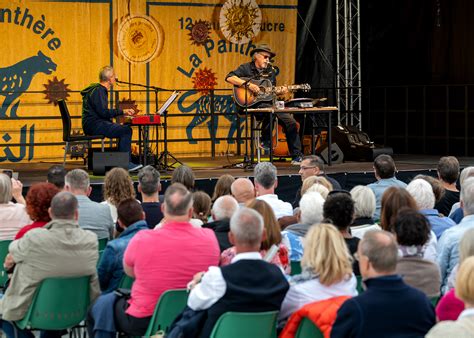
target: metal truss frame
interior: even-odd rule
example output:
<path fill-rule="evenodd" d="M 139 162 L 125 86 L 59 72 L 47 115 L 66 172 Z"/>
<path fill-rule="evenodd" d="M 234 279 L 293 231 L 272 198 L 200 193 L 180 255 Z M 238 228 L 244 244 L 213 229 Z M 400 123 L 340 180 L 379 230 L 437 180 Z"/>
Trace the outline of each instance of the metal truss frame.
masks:
<path fill-rule="evenodd" d="M 361 110 L 362 112 L 361 63 L 360 26 L 360 0 L 336 0 L 336 25 L 337 47 L 337 103 L 339 108 L 338 117 L 338 124 L 351 125 L 362 129 Z"/>

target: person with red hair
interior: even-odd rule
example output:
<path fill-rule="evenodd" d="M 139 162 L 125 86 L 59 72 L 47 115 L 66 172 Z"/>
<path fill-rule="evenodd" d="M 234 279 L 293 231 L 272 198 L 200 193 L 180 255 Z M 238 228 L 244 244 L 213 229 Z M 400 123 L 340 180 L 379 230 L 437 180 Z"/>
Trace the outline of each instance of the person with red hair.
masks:
<path fill-rule="evenodd" d="M 19 230 L 15 237 L 15 240 L 22 238 L 29 230 L 42 227 L 51 220 L 49 210 L 52 198 L 60 191 L 54 184 L 45 182 L 33 184 L 28 191 L 26 198 L 26 210 L 33 223 L 25 226 Z"/>

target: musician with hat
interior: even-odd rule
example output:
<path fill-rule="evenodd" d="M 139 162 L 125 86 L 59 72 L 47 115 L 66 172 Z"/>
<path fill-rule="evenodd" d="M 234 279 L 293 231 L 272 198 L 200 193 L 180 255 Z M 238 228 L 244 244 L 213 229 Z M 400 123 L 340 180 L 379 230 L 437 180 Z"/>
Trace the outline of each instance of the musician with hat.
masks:
<path fill-rule="evenodd" d="M 276 69 L 271 65 L 271 61 L 277 54 L 266 44 L 259 44 L 249 53 L 253 61 L 242 64 L 235 70 L 230 72 L 225 78 L 226 82 L 238 87 L 246 87 L 252 94 L 258 95 L 261 91 L 261 87 L 256 84 L 266 79 L 270 82 L 272 86 L 276 86 Z M 279 123 L 283 128 L 286 134 L 288 146 L 293 159 L 291 164 L 298 165 L 301 163 L 302 156 L 301 147 L 301 142 L 297 128 L 297 122 L 291 114 L 281 112 L 276 114 Z M 262 120 L 262 125 L 267 126 L 262 133 L 263 144 L 270 144 L 269 125 L 269 114 L 264 114 L 259 116 L 257 114 L 257 119 Z M 253 104 L 252 108 L 270 107 L 273 102 L 264 101 Z M 287 91 L 283 89 L 279 94 L 283 94 Z"/>

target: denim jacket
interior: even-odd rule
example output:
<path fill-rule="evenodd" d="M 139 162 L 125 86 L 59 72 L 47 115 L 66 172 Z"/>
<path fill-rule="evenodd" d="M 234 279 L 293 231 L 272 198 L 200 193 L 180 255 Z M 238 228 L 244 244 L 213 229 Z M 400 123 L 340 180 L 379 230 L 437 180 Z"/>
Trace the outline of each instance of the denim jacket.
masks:
<path fill-rule="evenodd" d="M 474 215 L 466 215 L 459 224 L 444 231 L 439 240 L 437 249 L 438 253 L 437 263 L 440 267 L 442 284 L 441 285 L 442 294 L 448 292 L 447 280 L 453 269 L 459 262 L 459 244 L 461 239 L 466 231 L 474 227 Z"/>
<path fill-rule="evenodd" d="M 98 269 L 98 273 L 101 291 L 105 294 L 114 291 L 118 286 L 124 274 L 123 267 L 123 263 L 122 263 L 124 254 L 129 242 L 138 231 L 149 229 L 145 220 L 141 220 L 128 226 L 117 239 L 108 242 L 106 248 L 104 249 Z"/>

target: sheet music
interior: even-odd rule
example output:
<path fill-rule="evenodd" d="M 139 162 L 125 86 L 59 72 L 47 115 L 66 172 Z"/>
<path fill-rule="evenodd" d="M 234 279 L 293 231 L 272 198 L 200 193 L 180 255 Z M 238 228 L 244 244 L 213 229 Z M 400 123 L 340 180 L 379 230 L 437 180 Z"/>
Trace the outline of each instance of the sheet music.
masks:
<path fill-rule="evenodd" d="M 179 96 L 180 92 L 178 91 L 174 91 L 171 95 L 166 101 L 160 108 L 157 113 L 158 115 L 162 115 L 176 99 Z"/>

